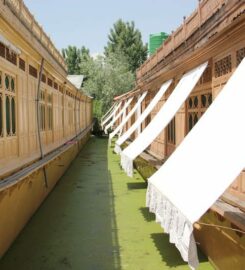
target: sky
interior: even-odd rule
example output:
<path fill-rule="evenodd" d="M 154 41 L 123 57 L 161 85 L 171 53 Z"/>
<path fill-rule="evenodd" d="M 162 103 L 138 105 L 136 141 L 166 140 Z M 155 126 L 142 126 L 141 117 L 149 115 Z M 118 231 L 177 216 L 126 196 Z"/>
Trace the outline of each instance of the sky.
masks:
<path fill-rule="evenodd" d="M 104 47 L 107 43 L 109 32 L 115 22 L 120 18 L 125 21 L 134 21 L 136 28 L 140 30 L 142 34 L 142 38 L 144 43 L 148 42 L 149 35 L 153 33 L 163 32 L 170 33 L 178 27 L 183 21 L 183 17 L 191 14 L 196 8 L 198 4 L 198 0 L 86 0 L 23 0 L 41 26 L 42 25 L 46 33 L 50 36 L 56 47 L 60 50 L 70 45 L 74 45 L 80 48 L 83 46 L 87 47 L 93 55 L 103 53 Z"/>

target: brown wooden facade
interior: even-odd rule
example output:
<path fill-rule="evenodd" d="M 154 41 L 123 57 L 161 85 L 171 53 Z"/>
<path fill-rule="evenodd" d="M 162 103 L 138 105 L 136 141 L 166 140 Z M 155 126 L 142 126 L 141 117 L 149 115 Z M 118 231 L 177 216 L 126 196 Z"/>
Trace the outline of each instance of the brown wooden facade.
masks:
<path fill-rule="evenodd" d="M 181 29 L 186 27 L 185 24 L 190 25 L 189 20 L 197 17 L 196 13 L 200 12 L 201 6 L 206 12 L 211 10 L 212 7 L 217 7 L 208 15 L 204 13 L 201 17 L 207 20 L 198 23 L 199 27 L 193 26 L 197 24 L 191 24 L 194 30 L 188 30 L 189 35 L 186 36 L 182 43 L 174 42 L 174 38 L 178 40 L 176 32 L 179 34 L 180 29 L 173 33 L 158 51 L 145 62 L 137 71 L 137 83 L 136 90 L 117 98 L 125 99 L 133 95 L 137 95 L 146 90 L 150 91 L 142 104 L 142 111 L 146 107 L 159 89 L 162 83 L 169 79 L 174 79 L 174 81 L 164 96 L 159 102 L 145 121 L 141 128 L 146 127 L 149 122 L 156 114 L 167 99 L 183 74 L 198 65 L 207 60 L 209 63 L 208 67 L 195 88 L 167 128 L 155 140 L 148 149 L 150 153 L 161 159 L 167 158 L 180 143 L 189 131 L 199 119 L 221 90 L 245 55 L 245 17 L 244 13 L 245 5 L 244 1 L 211 1 L 200 1 L 198 10 L 193 13 L 191 17 L 186 19 Z M 242 173 L 240 177 L 234 183 L 229 191 L 233 194 L 245 199 L 245 180 Z M 169 41 L 176 45 L 169 51 Z M 220 4 L 215 6 L 215 2 Z M 215 21 L 216 27 L 213 27 Z"/>
<path fill-rule="evenodd" d="M 39 104 L 40 116 L 41 142 L 44 154 L 47 154 L 73 137 L 86 127 L 91 121 L 91 99 L 80 92 L 66 79 L 67 74 L 65 65 L 62 57 L 21 1 L 1 1 L 0 6 L 1 19 L 0 17 L 1 26 L 0 33 L 22 51 L 20 55 L 10 52 L 9 48 L 0 42 L 0 154 L 0 177 L 6 175 L 39 157 L 40 154 L 38 137 L 37 118 L 37 99 L 40 99 Z M 37 92 L 42 59 L 44 59 L 44 68 L 42 74 L 40 90 L 40 98 Z M 30 38 L 24 35 L 27 30 L 33 36 Z M 16 24 L 17 31 L 13 33 L 13 24 Z M 26 25 L 29 21 L 30 25 Z"/>
<path fill-rule="evenodd" d="M 0 226 L 0 257 L 4 254 L 20 231 L 52 189 L 85 143 L 89 137 L 92 121 L 92 99 L 84 94 L 67 79 L 67 70 L 64 59 L 54 46 L 50 39 L 36 21 L 25 5 L 22 0 L 0 0 L 0 215 L 1 219 Z"/>
<path fill-rule="evenodd" d="M 189 17 L 184 19 L 183 23 L 165 42 L 137 71 L 137 84 L 134 90 L 116 99 L 126 99 L 133 95 L 137 96 L 144 91 L 148 89 L 149 93 L 142 105 L 142 111 L 144 109 L 163 83 L 169 79 L 173 79 L 173 83 L 165 94 L 145 121 L 141 128 L 146 127 L 166 101 L 184 73 L 207 61 L 209 62 L 208 67 L 198 83 L 170 123 L 152 143 L 146 151 L 158 159 L 163 161 L 167 159 L 197 122 L 219 93 L 243 58 L 245 57 L 245 2 L 237 0 L 226 1 L 222 0 L 203 0 L 199 2 L 198 7 Z M 223 195 L 223 200 L 245 212 L 245 170 L 244 170 Z M 225 255 L 220 252 L 215 254 L 214 248 L 210 250 L 209 245 L 205 242 L 210 240 L 206 229 L 200 229 L 204 234 L 198 238 L 203 246 L 205 251 L 218 269 L 231 269 L 231 264 L 225 264 L 221 257 Z M 226 232 L 221 232 L 228 237 L 219 242 L 221 248 L 228 238 L 235 241 L 229 253 L 235 257 L 239 254 L 245 255 L 245 244 L 244 235 L 235 240 L 233 235 Z M 233 217 L 229 216 L 228 221 L 224 218 L 226 225 L 233 227 L 237 226 L 244 231 L 245 228 L 245 219 L 240 219 L 241 222 L 236 222 L 243 214 L 235 219 L 236 213 Z M 226 216 L 225 211 L 221 210 L 216 207 L 214 212 L 216 216 Z M 234 264 L 234 269 L 241 269 L 241 262 L 245 263 L 244 258 L 238 264 Z M 238 245 L 241 249 L 238 253 Z M 220 260 L 216 258 L 221 255 Z"/>

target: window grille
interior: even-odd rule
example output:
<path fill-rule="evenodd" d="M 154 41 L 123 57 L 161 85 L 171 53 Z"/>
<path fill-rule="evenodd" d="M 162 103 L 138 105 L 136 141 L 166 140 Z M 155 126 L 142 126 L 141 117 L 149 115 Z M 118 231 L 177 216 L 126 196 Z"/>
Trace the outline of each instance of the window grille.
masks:
<path fill-rule="evenodd" d="M 19 58 L 19 68 L 24 71 L 25 71 L 26 67 L 25 65 L 25 61 L 23 59 Z"/>
<path fill-rule="evenodd" d="M 217 78 L 225 75 L 231 72 L 232 70 L 232 66 L 231 55 L 230 55 L 228 56 L 227 56 L 223 58 L 215 63 L 215 78 Z"/>
<path fill-rule="evenodd" d="M 29 66 L 29 74 L 34 77 L 37 78 L 37 69 L 30 65 Z"/>

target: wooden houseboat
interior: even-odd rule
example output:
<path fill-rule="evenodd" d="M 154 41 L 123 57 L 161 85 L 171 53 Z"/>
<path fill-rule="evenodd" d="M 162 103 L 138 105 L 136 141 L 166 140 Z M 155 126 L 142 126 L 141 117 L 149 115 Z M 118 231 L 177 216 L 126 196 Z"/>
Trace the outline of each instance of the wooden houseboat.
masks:
<path fill-rule="evenodd" d="M 73 85 L 74 78 L 68 78 L 65 61 L 50 39 L 21 0 L 0 0 L 0 7 L 0 180 L 0 214 L 1 218 L 0 225 L 0 257 L 4 254 L 13 241 L 65 171 L 89 137 L 92 120 L 92 99 L 81 92 L 78 86 Z M 80 78 L 75 78 L 78 83 Z"/>
<path fill-rule="evenodd" d="M 183 74 L 207 61 L 208 66 L 189 96 L 168 125 L 150 145 L 142 155 L 149 163 L 153 160 L 158 164 L 163 164 L 178 147 L 189 132 L 195 125 L 221 91 L 244 57 L 245 53 L 245 2 L 238 0 L 200 0 L 197 8 L 189 17 L 185 17 L 181 26 L 173 32 L 160 48 L 137 70 L 137 84 L 134 90 L 115 98 L 115 102 L 124 102 L 134 96 L 133 101 L 126 110 L 130 111 L 137 101 L 139 95 L 148 90 L 147 96 L 141 104 L 140 111 L 143 112 L 160 88 L 162 84 L 168 80 L 173 79 L 172 84 L 139 128 L 137 132 L 133 132 L 128 141 L 129 145 L 136 138 L 140 130 L 144 130 L 168 99 Z M 245 229 L 245 171 L 243 170 L 217 202 L 202 217 L 199 224 L 195 228 L 195 237 L 201 248 L 208 257 L 216 269 L 227 270 L 234 269 L 241 270 L 245 268 L 245 237 L 244 233 Z M 124 127 L 124 131 L 128 130 L 133 124 L 137 118 L 137 114 L 134 114 Z M 202 225 L 202 223 L 210 224 L 210 226 Z"/>

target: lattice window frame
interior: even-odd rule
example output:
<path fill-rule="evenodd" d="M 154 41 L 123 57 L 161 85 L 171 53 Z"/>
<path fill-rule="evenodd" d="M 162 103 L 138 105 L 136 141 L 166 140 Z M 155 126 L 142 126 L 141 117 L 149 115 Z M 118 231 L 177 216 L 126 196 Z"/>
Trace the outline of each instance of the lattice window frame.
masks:
<path fill-rule="evenodd" d="M 40 129 L 42 132 L 46 131 L 46 92 L 45 90 L 41 90 L 40 95 L 39 103 L 40 117 L 40 121 L 39 126 L 40 124 Z"/>
<path fill-rule="evenodd" d="M 215 78 L 219 78 L 228 74 L 232 72 L 232 55 L 230 54 L 226 56 L 219 60 L 214 63 L 214 76 Z"/>
<path fill-rule="evenodd" d="M 47 93 L 47 129 L 49 130 L 53 130 L 53 94 L 51 93 Z"/>
<path fill-rule="evenodd" d="M 241 48 L 240 49 L 236 51 L 236 65 L 238 68 L 238 66 L 241 62 L 245 56 L 245 47 Z"/>
<path fill-rule="evenodd" d="M 3 106 L 5 106 L 5 115 L 2 117 L 5 117 L 5 122 L 4 129 L 3 133 L 8 137 L 12 137 L 17 136 L 17 109 L 16 102 L 17 96 L 16 98 L 17 87 L 17 83 L 16 85 L 17 80 L 15 76 L 11 75 L 8 73 L 4 73 L 3 90 Z M 6 80 L 6 79 L 8 79 L 8 84 Z M 8 109 L 7 107 L 8 104 Z"/>
<path fill-rule="evenodd" d="M 19 69 L 25 72 L 26 70 L 26 64 L 25 60 L 24 60 L 21 58 L 19 58 Z"/>
<path fill-rule="evenodd" d="M 167 134 L 166 138 L 167 144 L 177 145 L 176 144 L 176 122 L 175 117 L 174 117 L 167 126 Z"/>
<path fill-rule="evenodd" d="M 29 65 L 29 75 L 30 75 L 35 78 L 38 78 L 38 70 L 34 67 L 31 65 Z"/>
<path fill-rule="evenodd" d="M 211 104 L 212 102 L 212 93 L 211 88 L 210 90 L 203 92 L 193 94 L 187 99 L 186 104 L 186 133 L 190 132 L 191 130 L 199 120 L 204 113 Z"/>
<path fill-rule="evenodd" d="M 3 73 L 4 72 L 0 71 L 0 140 L 4 135 L 4 129 L 3 110 L 4 103 L 3 103 L 4 101 L 3 96 L 4 98 L 3 87 Z"/>

